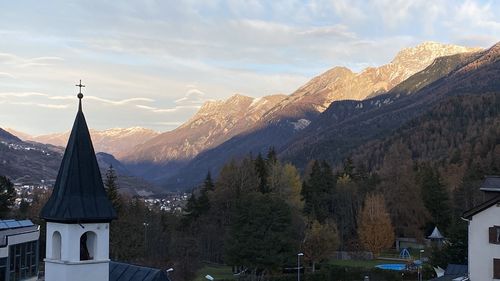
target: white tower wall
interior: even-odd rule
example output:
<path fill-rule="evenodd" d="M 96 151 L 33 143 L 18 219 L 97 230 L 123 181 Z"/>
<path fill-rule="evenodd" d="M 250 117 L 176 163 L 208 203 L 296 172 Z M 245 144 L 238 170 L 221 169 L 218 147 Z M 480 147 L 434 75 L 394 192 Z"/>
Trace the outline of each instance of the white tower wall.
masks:
<path fill-rule="evenodd" d="M 109 223 L 96 223 L 70 224 L 47 222 L 47 238 L 45 268 L 45 281 L 109 281 Z M 80 237 L 87 232 L 87 246 L 91 259 L 89 260 L 80 260 Z M 60 239 L 56 236 L 60 235 Z M 60 240 L 60 248 L 58 244 Z"/>

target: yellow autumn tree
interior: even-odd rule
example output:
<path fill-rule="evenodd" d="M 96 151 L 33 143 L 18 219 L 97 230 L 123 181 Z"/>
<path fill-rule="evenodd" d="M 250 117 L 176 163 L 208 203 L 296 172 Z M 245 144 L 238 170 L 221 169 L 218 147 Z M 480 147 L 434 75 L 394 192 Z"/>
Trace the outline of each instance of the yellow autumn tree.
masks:
<path fill-rule="evenodd" d="M 386 209 L 384 197 L 378 194 L 371 194 L 366 197 L 364 204 L 359 216 L 358 236 L 362 245 L 368 250 L 372 252 L 376 258 L 381 252 L 383 250 L 391 247 L 394 242 L 395 237 L 393 228 L 390 217 Z"/>
<path fill-rule="evenodd" d="M 312 264 L 312 270 L 314 273 L 316 263 L 326 259 L 330 258 L 338 248 L 339 242 L 338 233 L 336 225 L 332 222 L 325 222 L 324 224 L 320 224 L 316 219 L 306 231 L 304 240 L 303 245 L 303 249 L 306 260 L 310 261 Z"/>

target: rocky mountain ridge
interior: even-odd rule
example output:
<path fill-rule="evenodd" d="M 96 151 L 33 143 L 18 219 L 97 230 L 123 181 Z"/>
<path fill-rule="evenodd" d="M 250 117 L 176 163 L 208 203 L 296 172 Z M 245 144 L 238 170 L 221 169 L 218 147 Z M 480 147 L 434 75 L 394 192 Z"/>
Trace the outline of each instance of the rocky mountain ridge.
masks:
<path fill-rule="evenodd" d="M 351 100 L 359 101 L 371 97 L 382 96 L 399 84 L 428 66 L 439 56 L 445 54 L 453 55 L 464 52 L 472 53 L 478 49 L 435 43 L 425 43 L 415 47 L 402 50 L 391 63 L 377 68 L 368 68 L 360 73 L 355 73 L 344 67 L 336 67 L 314 78 L 271 109 L 264 116 L 254 127 L 216 147 L 199 154 L 176 175 L 167 180 L 166 186 L 181 183 L 185 185 L 194 184 L 185 182 L 186 179 L 194 179 L 192 174 L 205 174 L 207 170 L 211 170 L 215 174 L 220 166 L 231 159 L 240 157 L 247 153 L 254 153 L 265 152 L 271 145 L 279 151 L 297 135 L 301 135 L 300 131 L 305 130 L 314 123 L 316 118 L 330 106 L 334 101 Z M 389 103 L 393 101 L 381 99 L 377 103 L 377 107 L 382 103 Z M 320 146 L 315 148 L 321 150 Z"/>
<path fill-rule="evenodd" d="M 91 136 L 96 152 L 103 152 L 112 154 L 119 159 L 135 146 L 144 142 L 158 135 L 159 133 L 150 129 L 139 127 L 131 127 L 129 128 L 114 128 L 103 130 L 90 129 Z M 64 147 L 66 146 L 70 133 L 68 130 L 67 132 L 50 134 L 34 136 L 11 129 L 5 129 L 8 131 L 26 141 L 30 141 Z"/>

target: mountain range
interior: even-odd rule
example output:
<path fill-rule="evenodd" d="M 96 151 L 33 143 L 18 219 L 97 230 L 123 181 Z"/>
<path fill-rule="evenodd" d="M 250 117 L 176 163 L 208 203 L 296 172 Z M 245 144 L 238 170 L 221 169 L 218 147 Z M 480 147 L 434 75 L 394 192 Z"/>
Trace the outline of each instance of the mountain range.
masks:
<path fill-rule="evenodd" d="M 13 130 L 8 131 L 0 128 L 0 175 L 7 175 L 13 182 L 17 182 L 25 184 L 39 184 L 42 182 L 49 185 L 54 183 L 57 175 L 64 151 L 63 147 L 50 144 L 44 144 L 32 141 L 24 141 L 12 134 Z M 108 168 L 112 165 L 115 170 L 118 177 L 117 181 L 120 188 L 120 192 L 131 195 L 147 195 L 164 192 L 162 190 L 140 178 L 133 176 L 128 169 L 110 154 L 100 152 L 96 154 L 102 176 L 104 177 Z M 28 135 L 19 134 L 24 137 Z"/>
<path fill-rule="evenodd" d="M 126 154 L 137 145 L 141 144 L 158 135 L 159 133 L 150 129 L 138 127 L 132 127 L 130 128 L 115 128 L 104 130 L 100 130 L 90 129 L 90 132 L 94 147 L 97 152 L 103 152 L 111 154 L 116 157 L 119 158 Z M 33 141 L 33 142 L 49 144 L 56 146 L 65 147 L 71 131 L 60 133 L 33 136 L 7 127 L 5 130 L 25 141 Z"/>
<path fill-rule="evenodd" d="M 208 170 L 216 174 L 222 165 L 230 159 L 265 152 L 272 146 L 281 158 L 303 168 L 311 159 L 322 159 L 337 163 L 367 144 L 389 137 L 405 125 L 432 110 L 444 100 L 457 95 L 475 95 L 500 92 L 500 43 L 486 50 L 428 42 L 414 47 L 401 50 L 390 63 L 379 67 L 369 67 L 357 74 L 345 67 L 335 67 L 316 77 L 289 95 L 273 95 L 260 98 L 253 98 L 238 94 L 222 101 L 212 101 L 205 103 L 193 117 L 175 130 L 162 133 L 140 128 L 118 129 L 91 132 L 96 150 L 110 153 L 104 158 L 116 157 L 119 165 L 129 173 L 155 183 L 169 190 L 192 188 L 201 182 Z M 68 134 L 56 134 L 48 136 L 28 137 L 30 141 L 63 145 Z M 11 130 L 13 134 L 25 139 L 24 135 Z"/>

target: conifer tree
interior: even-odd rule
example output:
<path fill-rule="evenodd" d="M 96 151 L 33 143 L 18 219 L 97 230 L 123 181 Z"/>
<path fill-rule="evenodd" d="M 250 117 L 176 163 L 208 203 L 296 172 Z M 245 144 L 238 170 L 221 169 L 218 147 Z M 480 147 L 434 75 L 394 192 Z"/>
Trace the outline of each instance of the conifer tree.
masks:
<path fill-rule="evenodd" d="M 274 147 L 272 146 L 271 146 L 268 151 L 266 158 L 267 158 L 267 162 L 271 164 L 276 163 L 278 161 L 276 152 Z"/>
<path fill-rule="evenodd" d="M 422 198 L 424 205 L 429 212 L 432 218 L 432 223 L 442 229 L 446 229 L 449 225 L 451 218 L 451 210 L 449 202 L 449 197 L 444 185 L 443 184 L 439 172 L 433 169 L 430 165 L 427 164 L 420 167 L 418 174 L 418 180 L 422 190 Z"/>
<path fill-rule="evenodd" d="M 270 190 L 267 182 L 268 178 L 268 173 L 269 175 L 267 164 L 266 162 L 260 153 L 259 153 L 257 157 L 254 161 L 255 165 L 255 169 L 257 174 L 259 178 L 259 191 L 262 193 L 268 193 Z"/>
<path fill-rule="evenodd" d="M 210 208 L 210 203 L 208 195 L 208 192 L 210 192 L 214 191 L 215 186 L 211 178 L 211 176 L 210 172 L 208 172 L 203 186 L 200 190 L 200 194 L 195 203 L 197 215 L 199 216 L 204 214 L 207 213 Z"/>
<path fill-rule="evenodd" d="M 106 176 L 104 182 L 104 183 L 108 197 L 117 213 L 121 211 L 122 204 L 120 194 L 118 193 L 117 178 L 116 173 L 112 165 L 111 164 L 106 172 Z"/>
<path fill-rule="evenodd" d="M 335 185 L 333 174 L 331 169 L 328 163 L 315 161 L 312 167 L 309 179 L 303 183 L 303 185 L 301 194 L 304 200 L 304 213 L 310 217 L 310 219 L 317 220 L 322 224 L 328 216 L 330 211 L 332 208 L 332 195 Z"/>
<path fill-rule="evenodd" d="M 10 212 L 10 208 L 14 205 L 16 194 L 13 184 L 8 178 L 4 176 L 0 176 L 0 218 L 5 218 L 8 214 Z"/>
<path fill-rule="evenodd" d="M 215 187 L 215 184 L 213 182 L 210 171 L 209 172 L 208 170 L 207 175 L 204 181 L 204 189 L 208 191 L 213 191 Z"/>

